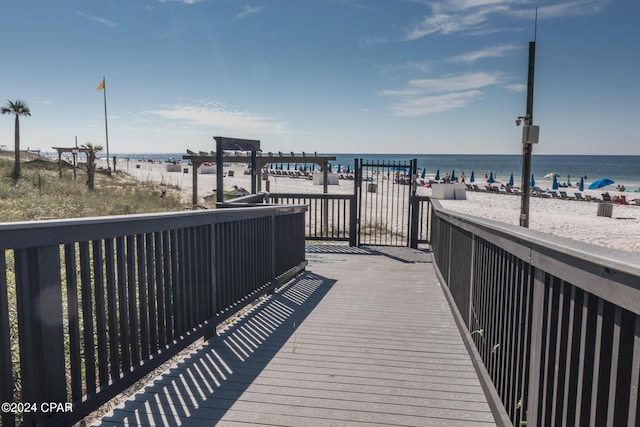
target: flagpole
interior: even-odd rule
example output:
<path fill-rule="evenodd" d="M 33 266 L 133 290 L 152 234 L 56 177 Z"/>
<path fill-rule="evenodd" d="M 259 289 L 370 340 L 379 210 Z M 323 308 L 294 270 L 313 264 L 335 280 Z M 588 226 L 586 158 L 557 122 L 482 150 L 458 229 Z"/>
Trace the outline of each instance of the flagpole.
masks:
<path fill-rule="evenodd" d="M 107 160 L 107 167 L 109 171 L 111 170 L 110 163 L 109 145 L 108 134 L 107 110 L 106 90 L 105 77 L 103 77 L 103 85 L 102 83 L 103 89 L 104 99 L 105 131 L 106 144 Z"/>

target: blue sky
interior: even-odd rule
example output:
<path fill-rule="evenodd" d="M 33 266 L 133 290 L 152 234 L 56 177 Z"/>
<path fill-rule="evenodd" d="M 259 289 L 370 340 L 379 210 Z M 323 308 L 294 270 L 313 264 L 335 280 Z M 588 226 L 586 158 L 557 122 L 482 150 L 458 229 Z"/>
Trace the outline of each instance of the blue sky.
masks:
<path fill-rule="evenodd" d="M 541 127 L 540 140 L 533 154 L 640 154 L 637 120 L 640 115 L 640 25 L 640 2 L 609 0 L 540 1 L 517 0 L 276 0 L 247 2 L 228 0 L 24 0 L 3 2 L 0 23 L 5 38 L 1 46 L 0 100 L 26 100 L 33 115 L 21 120 L 22 146 L 47 150 L 54 146 L 73 146 L 76 135 L 79 143 L 105 144 L 103 93 L 95 89 L 106 76 L 110 152 L 183 152 L 187 149 L 211 151 L 215 136 L 261 139 L 263 151 L 311 151 L 339 153 L 408 153 L 521 154 L 521 128 L 515 127 L 515 118 L 525 113 L 528 45 L 534 36 L 534 10 L 538 6 L 534 110 L 534 123 Z M 0 143 L 13 147 L 13 122 L 8 115 L 0 117 Z"/>

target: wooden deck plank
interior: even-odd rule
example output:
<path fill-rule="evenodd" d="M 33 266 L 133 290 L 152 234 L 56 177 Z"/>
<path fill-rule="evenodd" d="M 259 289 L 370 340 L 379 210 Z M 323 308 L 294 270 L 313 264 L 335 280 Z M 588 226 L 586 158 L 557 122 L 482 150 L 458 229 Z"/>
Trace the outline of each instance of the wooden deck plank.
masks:
<path fill-rule="evenodd" d="M 103 418 L 103 425 L 236 425 L 329 426 L 352 425 L 453 426 L 491 426 L 495 423 L 479 382 L 432 267 L 424 253 L 398 248 L 391 251 L 325 252 L 316 246 L 308 252 L 308 270 L 284 289 L 256 308 L 218 337 L 208 342 Z"/>

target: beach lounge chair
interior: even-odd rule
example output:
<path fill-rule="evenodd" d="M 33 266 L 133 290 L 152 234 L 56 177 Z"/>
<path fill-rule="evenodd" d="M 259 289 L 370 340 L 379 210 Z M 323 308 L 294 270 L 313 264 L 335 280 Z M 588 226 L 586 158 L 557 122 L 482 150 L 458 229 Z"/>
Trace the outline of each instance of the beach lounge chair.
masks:
<path fill-rule="evenodd" d="M 485 189 L 481 189 L 477 184 L 473 184 L 473 189 L 476 191 L 481 192 L 486 191 Z"/>
<path fill-rule="evenodd" d="M 602 194 L 602 201 L 607 202 L 611 202 L 611 197 L 608 192 L 606 192 Z"/>
<path fill-rule="evenodd" d="M 575 199 L 579 201 L 587 201 L 587 200 L 583 195 L 583 194 L 579 192 L 575 192 Z"/>
<path fill-rule="evenodd" d="M 560 191 L 559 193 L 561 198 L 565 200 L 575 200 L 576 197 L 572 195 L 568 195 L 566 191 Z"/>

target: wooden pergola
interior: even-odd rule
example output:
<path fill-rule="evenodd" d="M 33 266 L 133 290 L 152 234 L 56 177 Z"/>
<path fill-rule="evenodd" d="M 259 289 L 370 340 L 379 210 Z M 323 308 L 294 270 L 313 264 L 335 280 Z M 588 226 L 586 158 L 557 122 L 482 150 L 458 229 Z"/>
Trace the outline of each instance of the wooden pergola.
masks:
<path fill-rule="evenodd" d="M 259 152 L 259 141 L 253 140 L 240 140 L 232 138 L 214 137 L 218 143 L 222 142 L 222 148 L 215 152 L 208 153 L 202 152 L 197 153 L 187 149 L 188 155 L 183 156 L 183 160 L 190 160 L 193 167 L 192 185 L 193 189 L 192 202 L 196 206 L 198 198 L 197 169 L 204 163 L 215 163 L 217 170 L 217 187 L 216 192 L 218 202 L 223 201 L 223 163 L 246 163 L 251 164 L 252 173 L 251 182 L 251 193 L 255 194 L 261 190 L 262 174 L 262 168 L 268 164 L 281 162 L 294 163 L 313 163 L 318 165 L 322 168 L 324 176 L 323 187 L 323 192 L 328 194 L 328 165 L 329 161 L 337 160 L 335 156 L 319 156 L 315 152 L 312 156 L 306 153 L 296 154 L 292 152 L 288 155 L 281 152 L 274 155 L 271 151 L 265 156 Z M 251 155 L 238 155 L 237 151 L 251 152 Z M 235 154 L 227 154 L 223 151 L 233 151 Z"/>
<path fill-rule="evenodd" d="M 57 151 L 58 155 L 59 177 L 62 178 L 62 153 L 68 153 L 72 154 L 73 158 L 74 178 L 76 180 L 77 158 L 77 154 L 81 152 L 86 154 L 89 150 L 85 148 L 75 147 L 51 147 Z"/>

